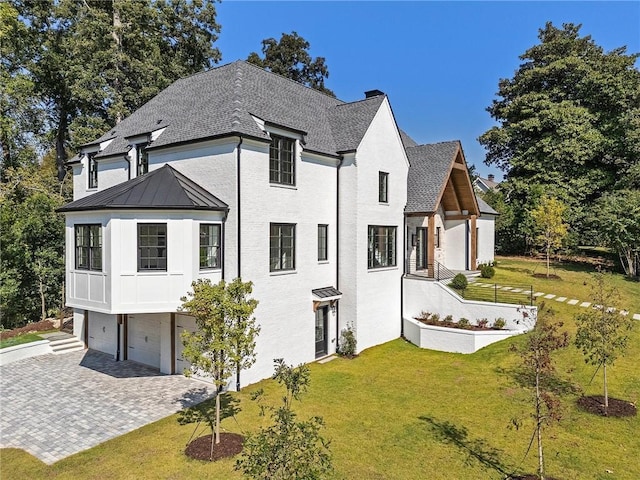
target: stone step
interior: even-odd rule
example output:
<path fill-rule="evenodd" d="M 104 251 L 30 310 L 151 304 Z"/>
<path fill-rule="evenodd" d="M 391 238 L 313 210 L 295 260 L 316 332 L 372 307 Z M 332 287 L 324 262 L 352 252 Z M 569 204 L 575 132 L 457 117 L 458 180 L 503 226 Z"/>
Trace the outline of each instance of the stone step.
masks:
<path fill-rule="evenodd" d="M 49 345 L 54 353 L 65 353 L 79 350 L 84 349 L 84 343 L 80 341 L 77 337 L 71 335 L 57 336 L 49 337 Z"/>

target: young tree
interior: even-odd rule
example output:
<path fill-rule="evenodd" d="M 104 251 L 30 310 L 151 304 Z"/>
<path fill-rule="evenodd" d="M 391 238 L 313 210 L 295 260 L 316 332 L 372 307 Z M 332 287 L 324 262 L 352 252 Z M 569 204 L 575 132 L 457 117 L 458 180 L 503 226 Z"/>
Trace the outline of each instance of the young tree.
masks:
<path fill-rule="evenodd" d="M 637 120 L 640 110 L 640 72 L 635 64 L 639 54 L 627 54 L 625 46 L 606 53 L 590 36 L 580 36 L 580 25 L 566 24 L 559 28 L 548 22 L 539 32 L 540 42 L 523 53 L 520 66 L 512 78 L 500 80 L 497 98 L 487 110 L 499 124 L 483 134 L 479 140 L 487 149 L 486 164 L 499 167 L 507 173 L 507 180 L 500 185 L 510 202 L 524 209 L 533 201 L 531 190 L 543 185 L 549 194 L 554 195 L 569 206 L 569 221 L 572 231 L 581 232 L 593 201 L 605 192 L 611 190 L 618 179 L 637 161 L 640 124 Z"/>
<path fill-rule="evenodd" d="M 623 355 L 627 346 L 629 331 L 633 328 L 632 320 L 627 316 L 621 315 L 617 309 L 619 299 L 619 295 L 616 289 L 610 285 L 610 277 L 601 272 L 597 272 L 594 276 L 594 283 L 592 287 L 592 301 L 596 307 L 576 316 L 577 330 L 575 341 L 577 348 L 581 349 L 585 357 L 585 362 L 602 368 L 603 372 L 604 406 L 606 416 L 609 404 L 607 378 L 607 366 L 611 366 L 619 355 Z"/>
<path fill-rule="evenodd" d="M 322 417 L 313 417 L 306 421 L 298 421 L 296 413 L 292 409 L 293 400 L 300 400 L 300 396 L 307 391 L 310 379 L 309 368 L 303 364 L 296 367 L 286 365 L 283 359 L 276 359 L 273 378 L 286 387 L 286 393 L 283 398 L 283 405 L 277 408 L 261 406 L 261 415 L 264 416 L 266 411 L 270 412 L 274 424 L 262 429 L 255 435 L 248 435 L 245 440 L 243 454 L 236 464 L 236 469 L 241 470 L 246 477 L 258 480 L 295 480 L 299 479 L 316 480 L 323 478 L 332 471 L 331 456 L 329 450 L 329 443 L 319 433 L 324 424 Z M 253 395 L 254 399 L 261 400 L 263 393 L 261 389 Z"/>
<path fill-rule="evenodd" d="M 220 394 L 227 385 L 235 369 L 241 367 L 248 368 L 255 360 L 255 338 L 260 331 L 252 315 L 259 302 L 247 296 L 252 292 L 252 282 L 243 283 L 240 278 L 236 278 L 232 283 L 228 284 L 223 280 L 214 286 L 209 279 L 200 279 L 192 283 L 193 291 L 183 298 L 180 310 L 195 317 L 197 328 L 195 332 L 183 332 L 182 339 L 184 347 L 183 355 L 191 364 L 191 369 L 184 370 L 187 377 L 194 373 L 210 377 L 217 389 L 215 430 L 212 436 L 211 452 L 213 457 L 214 442 L 220 443 Z"/>
<path fill-rule="evenodd" d="M 247 59 L 247 61 L 269 71 L 283 76 L 332 96 L 335 96 L 333 92 L 325 87 L 324 82 L 329 76 L 328 68 L 325 63 L 325 57 L 312 58 L 308 51 L 310 47 L 310 43 L 294 31 L 290 34 L 283 33 L 279 41 L 274 38 L 269 38 L 262 41 L 262 51 L 264 58 L 260 57 L 258 53 L 252 52 Z"/>
<path fill-rule="evenodd" d="M 535 423 L 535 434 L 537 439 L 538 459 L 538 476 L 540 480 L 544 480 L 543 429 L 543 425 L 555 420 L 560 421 L 560 404 L 548 387 L 545 381 L 555 370 L 552 354 L 555 350 L 566 347 L 569 342 L 568 334 L 564 332 L 560 333 L 558 329 L 563 323 L 553 323 L 553 313 L 542 304 L 538 311 L 535 326 L 528 334 L 525 345 L 521 348 L 514 347 L 521 357 L 526 376 L 533 391 L 534 411 L 533 416 Z"/>
<path fill-rule="evenodd" d="M 551 253 L 561 247 L 563 241 L 567 235 L 568 227 L 563 218 L 567 207 L 563 203 L 552 197 L 544 197 L 536 208 L 530 212 L 535 226 L 536 235 L 535 240 L 537 245 L 543 247 L 546 253 L 546 257 L 547 279 L 550 275 L 550 257 Z"/>

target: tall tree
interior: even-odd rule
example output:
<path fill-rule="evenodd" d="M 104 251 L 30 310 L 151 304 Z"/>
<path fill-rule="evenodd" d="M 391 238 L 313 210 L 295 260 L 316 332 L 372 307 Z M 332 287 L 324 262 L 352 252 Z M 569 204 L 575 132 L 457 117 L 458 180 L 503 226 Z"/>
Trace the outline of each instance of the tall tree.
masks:
<path fill-rule="evenodd" d="M 6 169 L 4 179 L 0 186 L 0 271 L 0 306 L 2 326 L 6 328 L 19 327 L 31 321 L 44 318 L 56 312 L 63 305 L 64 257 L 64 218 L 54 210 L 70 199 L 70 182 L 65 182 L 61 188 L 55 177 L 55 158 L 51 153 L 42 164 L 32 163 Z"/>
<path fill-rule="evenodd" d="M 625 353 L 627 345 L 629 333 L 633 326 L 633 322 L 628 316 L 621 315 L 617 309 L 619 298 L 617 290 L 611 286 L 609 277 L 599 271 L 595 275 L 592 287 L 592 301 L 597 307 L 576 316 L 577 330 L 575 341 L 576 346 L 581 349 L 585 357 L 585 362 L 602 368 L 603 376 L 604 409 L 606 416 L 609 404 L 608 388 L 607 367 L 612 365 L 618 356 Z"/>
<path fill-rule="evenodd" d="M 252 315 L 259 302 L 249 297 L 253 288 L 251 282 L 244 283 L 237 277 L 232 283 L 228 284 L 223 280 L 214 286 L 209 279 L 200 279 L 192 283 L 193 291 L 183 298 L 180 310 L 192 315 L 196 320 L 197 330 L 193 333 L 185 331 L 182 338 L 184 346 L 183 356 L 191 363 L 192 368 L 185 371 L 188 376 L 196 372 L 211 378 L 217 389 L 215 430 L 211 445 L 211 456 L 213 456 L 214 443 L 220 443 L 220 396 L 236 368 L 250 366 L 255 360 L 255 338 L 260 331 Z"/>
<path fill-rule="evenodd" d="M 603 195 L 596 204 L 592 221 L 603 242 L 618 253 L 622 267 L 627 275 L 631 277 L 640 277 L 640 189 L 633 190 L 619 190 Z"/>
<path fill-rule="evenodd" d="M 624 46 L 607 53 L 588 36 L 580 36 L 580 25 L 564 24 L 561 29 L 548 22 L 539 33 L 540 43 L 529 49 L 520 57 L 523 62 L 512 79 L 500 79 L 498 97 L 487 110 L 499 124 L 482 135 L 479 140 L 487 148 L 486 164 L 496 166 L 507 172 L 507 180 L 500 185 L 508 199 L 525 206 L 530 204 L 531 190 L 543 185 L 548 194 L 556 197 L 569 206 L 571 227 L 580 231 L 589 205 L 604 192 L 613 189 L 617 180 L 638 163 L 640 146 L 640 71 L 634 66 L 639 54 L 627 54 Z"/>
<path fill-rule="evenodd" d="M 325 87 L 325 79 L 329 77 L 329 72 L 324 57 L 317 57 L 313 59 L 309 53 L 310 43 L 294 31 L 290 34 L 283 33 L 279 41 L 274 38 L 268 38 L 262 41 L 262 52 L 264 57 L 253 51 L 248 57 L 247 61 L 269 71 L 283 76 L 335 97 L 333 92 Z"/>
<path fill-rule="evenodd" d="M 36 95 L 42 99 L 41 111 L 46 115 L 46 124 L 55 145 L 59 179 L 63 177 L 68 150 L 91 140 L 147 101 L 178 78 L 210 67 L 220 59 L 220 52 L 212 46 L 220 29 L 215 20 L 216 13 L 213 3 L 200 0 L 147 0 L 132 2 L 123 0 L 44 0 L 37 2 L 12 0 L 29 43 L 29 54 L 18 71 L 34 82 Z"/>
<path fill-rule="evenodd" d="M 538 206 L 530 212 L 534 223 L 534 227 L 536 234 L 535 240 L 537 245 L 542 247 L 545 251 L 546 257 L 546 275 L 548 279 L 550 275 L 550 254 L 560 248 L 568 232 L 567 225 L 564 221 L 564 217 L 566 210 L 566 206 L 558 200 L 552 197 L 544 197 Z"/>

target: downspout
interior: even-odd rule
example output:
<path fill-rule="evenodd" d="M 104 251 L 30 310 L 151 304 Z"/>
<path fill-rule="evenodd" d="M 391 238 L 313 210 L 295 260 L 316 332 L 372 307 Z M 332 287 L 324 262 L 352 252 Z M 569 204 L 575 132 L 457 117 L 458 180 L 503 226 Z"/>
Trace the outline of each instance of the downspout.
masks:
<path fill-rule="evenodd" d="M 339 233 L 340 217 L 339 213 L 340 209 L 340 169 L 344 160 L 344 156 L 341 156 L 336 171 L 336 242 L 336 288 L 339 292 L 339 269 L 340 261 L 339 248 L 340 240 Z M 338 350 L 339 334 L 339 300 L 336 303 L 335 315 L 336 319 L 336 343 L 335 347 L 337 353 Z"/>
<path fill-rule="evenodd" d="M 407 229 L 406 214 L 403 213 L 403 243 L 402 241 L 403 249 L 403 273 L 400 279 L 400 287 L 401 301 L 400 308 L 401 338 L 404 338 L 404 324 L 403 317 L 404 297 L 403 288 L 404 282 L 404 278 L 407 272 L 407 264 L 408 260 L 407 255 Z"/>
<path fill-rule="evenodd" d="M 130 160 L 128 155 L 124 155 L 123 159 L 127 162 L 128 166 L 127 168 L 128 180 L 132 179 L 131 178 L 131 160 Z"/>
<path fill-rule="evenodd" d="M 228 210 L 224 215 L 221 227 L 221 259 L 220 257 L 221 265 L 221 276 L 222 280 L 225 280 L 225 230 L 226 222 L 228 215 Z"/>
<path fill-rule="evenodd" d="M 241 207 L 240 209 L 241 201 L 241 183 L 240 179 L 241 157 L 241 148 L 243 141 L 243 137 L 239 135 L 239 142 L 237 146 L 237 278 L 241 278 Z M 236 391 L 240 391 L 240 369 L 238 365 L 236 368 Z"/>
<path fill-rule="evenodd" d="M 237 277 L 241 279 L 241 204 L 241 182 L 240 178 L 241 162 L 241 147 L 243 143 L 243 137 L 239 135 L 239 142 L 237 148 Z"/>
<path fill-rule="evenodd" d="M 117 345 L 116 356 L 115 361 L 120 361 L 120 348 L 121 328 L 121 316 L 122 315 L 118 314 L 116 324 L 117 322 Z"/>
<path fill-rule="evenodd" d="M 465 229 L 466 233 L 465 238 L 465 270 L 469 270 L 470 266 L 470 230 L 469 219 L 465 219 Z"/>

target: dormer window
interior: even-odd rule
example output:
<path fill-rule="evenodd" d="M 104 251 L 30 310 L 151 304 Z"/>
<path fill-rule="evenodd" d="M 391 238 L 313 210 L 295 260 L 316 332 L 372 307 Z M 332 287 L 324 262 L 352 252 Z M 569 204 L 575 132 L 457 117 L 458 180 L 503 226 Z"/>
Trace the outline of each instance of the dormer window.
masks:
<path fill-rule="evenodd" d="M 288 185 L 295 185 L 295 163 L 294 148 L 295 140 L 271 134 L 272 139 L 270 149 L 270 183 Z"/>
<path fill-rule="evenodd" d="M 97 152 L 87 153 L 88 165 L 88 188 L 92 189 L 98 187 L 98 173 L 97 162 L 95 158 Z"/>
<path fill-rule="evenodd" d="M 146 151 L 146 144 L 136 144 L 136 176 L 139 176 L 148 173 L 148 154 Z"/>

